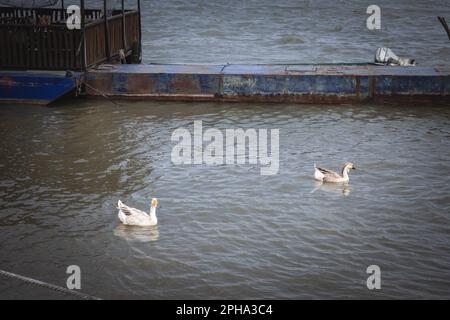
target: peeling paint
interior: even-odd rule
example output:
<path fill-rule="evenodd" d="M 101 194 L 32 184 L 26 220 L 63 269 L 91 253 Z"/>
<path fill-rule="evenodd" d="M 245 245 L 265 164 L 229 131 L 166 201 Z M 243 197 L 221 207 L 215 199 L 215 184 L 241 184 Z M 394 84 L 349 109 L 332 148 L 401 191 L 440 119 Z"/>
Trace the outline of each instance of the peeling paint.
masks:
<path fill-rule="evenodd" d="M 395 98 L 399 96 L 424 97 L 450 99 L 450 68 L 416 67 L 390 67 L 368 65 L 214 65 L 117 65 L 108 70 L 89 70 L 87 78 L 89 84 L 107 94 L 116 97 L 150 99 L 156 98 L 170 100 L 191 99 L 209 99 L 219 101 L 254 101 L 316 103 L 344 103 L 354 101 L 364 101 L 377 98 Z M 88 94 L 98 95 L 99 93 L 92 90 Z"/>

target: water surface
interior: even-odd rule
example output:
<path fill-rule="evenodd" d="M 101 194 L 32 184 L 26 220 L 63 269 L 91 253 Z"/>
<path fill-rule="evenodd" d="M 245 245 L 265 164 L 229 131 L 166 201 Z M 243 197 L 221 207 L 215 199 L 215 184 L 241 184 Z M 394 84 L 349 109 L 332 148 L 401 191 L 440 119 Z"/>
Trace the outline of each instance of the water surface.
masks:
<path fill-rule="evenodd" d="M 447 106 L 415 105 L 391 106 L 375 105 L 308 105 L 121 102 L 121 107 L 102 100 L 84 101 L 63 101 L 52 108 L 1 106 L 0 114 L 0 268 L 63 286 L 66 282 L 65 268 L 74 263 L 82 269 L 82 291 L 103 298 L 413 298 L 450 298 L 450 186 L 450 112 Z M 450 7 L 443 1 L 376 1 L 382 10 L 382 30 L 369 32 L 366 27 L 366 8 L 374 2 L 354 1 L 221 1 L 153 0 L 143 2 L 143 45 L 145 62 L 180 63 L 296 63 L 370 62 L 377 47 L 389 46 L 398 54 L 414 58 L 422 65 L 448 64 L 450 44 L 436 15 L 450 16 Z M 203 120 L 204 128 L 280 129 L 280 169 L 278 175 L 261 176 L 259 167 L 254 165 L 202 166 L 175 166 L 170 160 L 172 131 L 180 127 L 191 129 L 194 120 Z M 126 228 L 118 223 L 116 205 L 118 199 L 138 208 L 147 209 L 153 196 L 159 199 L 159 227 L 147 229 Z M 337 171 L 344 161 L 353 161 L 358 167 L 348 186 L 319 186 L 312 179 L 314 162 Z M 68 298 L 57 293 L 20 283 L 16 280 L 0 278 L 0 298 Z M 372 264 L 380 265 L 382 272 L 382 290 L 374 292 L 366 288 L 366 267 Z"/>
<path fill-rule="evenodd" d="M 65 268 L 74 263 L 82 269 L 82 291 L 103 298 L 284 298 L 293 299 L 326 298 L 450 298 L 450 191 L 448 175 L 450 171 L 450 110 L 444 106 L 323 105 L 179 103 L 128 102 L 120 106 L 98 100 L 65 101 L 57 109 L 20 106 L 3 106 L 0 110 L 0 168 L 0 265 L 2 269 L 64 286 L 66 279 Z M 280 132 L 280 169 L 277 175 L 261 176 L 259 166 L 249 165 L 172 165 L 170 155 L 174 143 L 170 139 L 174 129 L 182 127 L 192 130 L 194 120 L 203 120 L 203 128 L 278 128 Z M 118 199 L 138 208 L 147 209 L 153 196 L 159 198 L 158 227 L 146 229 L 124 227 L 118 223 L 116 205 Z M 314 162 L 335 170 L 346 161 L 353 161 L 359 169 L 352 172 L 349 186 L 319 186 L 312 178 Z M 37 298 L 62 297 L 56 293 L 2 278 L 0 282 L 0 298 Z M 380 265 L 382 272 L 382 290 L 374 292 L 366 288 L 366 267 L 372 264 Z"/>
<path fill-rule="evenodd" d="M 446 1 L 413 1 L 401 0 L 397 1 L 379 0 L 375 1 L 345 0 L 330 1 L 326 0 L 241 0 L 237 1 L 223 0 L 152 0 L 143 2 L 143 45 L 145 62 L 176 63 L 304 63 L 372 62 L 377 47 L 390 47 L 397 55 L 413 58 L 422 65 L 448 64 L 450 55 L 450 43 L 443 28 L 437 19 L 437 15 L 450 17 L 450 7 Z M 369 16 L 366 12 L 368 5 L 377 4 L 381 9 L 381 30 L 368 30 L 365 22 Z"/>

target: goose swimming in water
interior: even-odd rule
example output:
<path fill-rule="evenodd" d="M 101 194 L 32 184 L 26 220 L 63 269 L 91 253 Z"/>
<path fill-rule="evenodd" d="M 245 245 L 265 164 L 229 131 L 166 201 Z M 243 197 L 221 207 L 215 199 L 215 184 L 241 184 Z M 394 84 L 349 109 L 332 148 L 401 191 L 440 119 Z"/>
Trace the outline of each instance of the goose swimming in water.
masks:
<path fill-rule="evenodd" d="M 157 225 L 156 209 L 158 202 L 156 198 L 152 198 L 151 204 L 150 213 L 148 214 L 140 210 L 127 206 L 120 201 L 122 200 L 118 200 L 118 207 L 119 211 L 118 216 L 121 222 L 126 225 L 145 226 L 152 226 Z"/>
<path fill-rule="evenodd" d="M 356 168 L 353 163 L 348 162 L 344 164 L 342 171 L 342 176 L 337 173 L 333 171 L 327 169 L 316 167 L 315 163 L 314 166 L 315 171 L 314 174 L 314 178 L 319 181 L 328 182 L 334 183 L 345 182 L 349 181 L 349 178 L 348 173 L 350 169 L 356 170 Z"/>

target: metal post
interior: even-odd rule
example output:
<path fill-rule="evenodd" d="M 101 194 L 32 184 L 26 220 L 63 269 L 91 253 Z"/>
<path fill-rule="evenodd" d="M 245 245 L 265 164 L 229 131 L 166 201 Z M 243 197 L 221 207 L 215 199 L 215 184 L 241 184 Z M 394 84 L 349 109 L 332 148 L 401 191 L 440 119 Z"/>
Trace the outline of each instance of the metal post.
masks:
<path fill-rule="evenodd" d="M 64 0 L 61 0 L 61 21 L 64 22 L 65 20 L 65 11 Z"/>
<path fill-rule="evenodd" d="M 82 40 L 82 69 L 85 70 L 87 69 L 86 52 L 86 46 L 85 27 L 85 2 L 84 0 L 80 0 L 80 4 L 81 8 L 80 7 L 81 20 Z"/>
<path fill-rule="evenodd" d="M 110 44 L 109 40 L 110 40 L 109 28 L 107 12 L 107 2 L 108 1 L 104 0 L 104 5 L 103 7 L 104 11 L 104 15 L 105 33 L 105 44 L 106 56 L 108 59 L 109 60 L 111 56 L 110 48 Z"/>
<path fill-rule="evenodd" d="M 140 63 L 142 59 L 142 34 L 141 17 L 141 1 L 139 0 L 137 0 L 138 4 L 138 15 L 139 37 L 139 60 Z"/>

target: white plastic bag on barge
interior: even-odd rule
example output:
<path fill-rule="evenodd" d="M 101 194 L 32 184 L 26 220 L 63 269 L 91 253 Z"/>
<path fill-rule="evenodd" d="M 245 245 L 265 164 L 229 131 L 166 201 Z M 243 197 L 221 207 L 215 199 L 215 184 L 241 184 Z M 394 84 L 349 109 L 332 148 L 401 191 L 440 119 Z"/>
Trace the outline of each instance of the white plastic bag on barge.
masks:
<path fill-rule="evenodd" d="M 392 50 L 388 48 L 384 47 L 383 48 L 379 48 L 376 50 L 375 57 L 375 63 L 378 64 L 386 65 L 391 66 L 415 66 L 416 64 L 414 59 L 405 58 L 401 58 L 394 54 Z"/>

